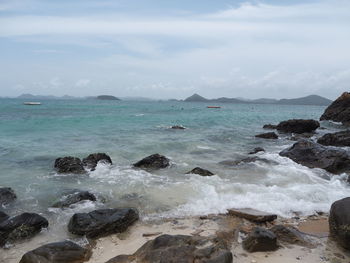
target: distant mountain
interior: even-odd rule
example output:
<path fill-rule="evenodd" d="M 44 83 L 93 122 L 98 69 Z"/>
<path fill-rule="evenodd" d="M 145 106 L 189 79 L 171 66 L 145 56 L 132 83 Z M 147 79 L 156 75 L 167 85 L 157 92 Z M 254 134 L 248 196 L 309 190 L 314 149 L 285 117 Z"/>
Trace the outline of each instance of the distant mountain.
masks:
<path fill-rule="evenodd" d="M 184 100 L 186 102 L 206 102 L 229 103 L 233 103 L 256 104 L 269 104 L 292 105 L 311 105 L 326 106 L 331 105 L 332 101 L 326 98 L 316 95 L 311 95 L 304 97 L 292 99 L 282 99 L 280 100 L 267 98 L 263 98 L 252 100 L 247 99 L 243 98 L 229 98 L 223 97 L 215 99 L 207 99 L 197 94 L 193 94 L 193 95 L 189 97 Z"/>
<path fill-rule="evenodd" d="M 96 99 L 101 100 L 117 100 L 119 101 L 120 99 L 114 96 L 108 95 L 100 95 L 96 97 Z"/>

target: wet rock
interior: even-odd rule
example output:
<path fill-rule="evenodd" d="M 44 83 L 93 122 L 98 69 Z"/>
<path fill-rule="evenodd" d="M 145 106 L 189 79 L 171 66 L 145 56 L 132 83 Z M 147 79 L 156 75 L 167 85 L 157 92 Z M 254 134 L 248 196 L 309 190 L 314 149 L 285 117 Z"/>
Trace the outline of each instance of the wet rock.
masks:
<path fill-rule="evenodd" d="M 4 187 L 5 188 L 0 188 L 0 206 L 4 205 L 8 205 L 9 204 L 17 199 L 17 197 L 13 189 L 12 188 Z"/>
<path fill-rule="evenodd" d="M 248 236 L 242 243 L 244 249 L 250 252 L 256 252 L 273 251 L 277 249 L 278 248 L 276 235 L 271 231 L 268 230 L 260 227 L 257 227 L 253 229 L 253 230 Z"/>
<path fill-rule="evenodd" d="M 0 212 L 0 223 L 8 219 L 9 217 L 5 212 L 1 211 Z"/>
<path fill-rule="evenodd" d="M 323 120 L 331 120 L 337 122 L 341 122 L 344 124 L 349 124 L 350 122 L 350 93 L 346 92 L 345 92 L 338 98 L 329 106 L 327 108 L 323 114 L 320 118 L 321 122 Z"/>
<path fill-rule="evenodd" d="M 29 238 L 34 236 L 40 232 L 42 228 L 48 227 L 48 221 L 43 217 L 37 214 L 33 213 L 24 213 L 22 214 L 8 219 L 0 223 L 0 246 L 4 246 L 7 241 L 12 242 L 23 239 Z"/>
<path fill-rule="evenodd" d="M 248 220 L 260 223 L 266 222 L 270 222 L 275 220 L 276 218 L 277 220 L 277 216 L 278 215 L 274 214 L 267 213 L 253 209 L 248 208 L 245 208 L 241 209 L 228 209 L 228 214 L 231 215 L 247 219 Z"/>
<path fill-rule="evenodd" d="M 258 147 L 254 148 L 254 150 L 248 153 L 251 154 L 255 154 L 262 151 L 265 152 L 265 149 L 261 147 Z"/>
<path fill-rule="evenodd" d="M 154 154 L 145 158 L 134 164 L 133 164 L 134 166 L 139 168 L 154 169 L 159 169 L 168 167 L 170 164 L 170 160 L 164 156 L 159 154 Z"/>
<path fill-rule="evenodd" d="M 339 244 L 346 249 L 350 250 L 350 197 L 348 197 L 337 201 L 333 203 L 330 210 L 329 219 L 329 227 L 331 236 L 336 240 L 338 244 Z"/>
<path fill-rule="evenodd" d="M 178 125 L 174 125 L 176 126 L 171 126 L 171 129 L 177 129 L 184 130 L 185 128 L 185 127 Z"/>
<path fill-rule="evenodd" d="M 276 133 L 272 132 L 267 132 L 269 133 L 264 133 L 256 135 L 255 136 L 256 138 L 271 139 L 278 139 L 278 135 Z"/>
<path fill-rule="evenodd" d="M 53 204 L 52 207 L 59 208 L 69 207 L 70 205 L 86 200 L 92 201 L 96 201 L 97 199 L 95 195 L 87 191 L 74 191 L 74 192 L 65 196 L 59 201 Z"/>
<path fill-rule="evenodd" d="M 270 124 L 266 124 L 262 127 L 265 129 L 277 129 L 277 125 Z"/>
<path fill-rule="evenodd" d="M 315 135 L 315 133 L 304 133 L 300 134 L 295 134 L 289 138 L 290 140 L 297 141 L 301 139 L 302 139 L 310 138 Z"/>
<path fill-rule="evenodd" d="M 91 212 L 87 213 L 78 213 L 73 215 L 69 222 L 68 227 L 69 232 L 78 235 L 85 235 L 90 238 L 96 238 L 105 236 L 110 234 L 123 232 L 136 221 L 137 221 L 139 217 L 138 210 L 131 208 L 119 208 L 115 209 L 105 209 L 95 210 Z"/>
<path fill-rule="evenodd" d="M 212 238 L 196 236 L 178 235 L 162 235 L 147 242 L 132 255 L 120 255 L 106 262 L 107 263 L 123 263 L 138 262 L 151 263 L 155 262 L 162 263 L 187 263 L 191 262 L 202 263 L 232 263 L 233 257 L 228 245 L 225 242 L 218 238 Z"/>
<path fill-rule="evenodd" d="M 83 166 L 83 165 L 82 161 L 78 158 L 69 156 L 70 157 L 57 158 L 55 161 L 55 162 L 54 166 L 58 173 L 67 173 L 78 174 L 82 174 L 86 172 Z"/>
<path fill-rule="evenodd" d="M 290 226 L 276 225 L 269 229 L 271 231 L 277 236 L 278 241 L 284 242 L 285 243 L 294 244 L 302 246 L 306 246 L 311 247 L 312 245 L 310 241 L 306 238 L 304 234 L 299 231 L 295 228 Z"/>
<path fill-rule="evenodd" d="M 19 263 L 80 263 L 89 260 L 91 255 L 91 251 L 76 244 L 70 241 L 64 241 L 60 242 L 50 243 L 37 248 L 24 254 Z"/>
<path fill-rule="evenodd" d="M 208 170 L 200 168 L 201 167 L 197 167 L 186 173 L 187 174 L 197 174 L 203 176 L 210 176 L 214 175 L 213 173 Z"/>
<path fill-rule="evenodd" d="M 327 147 L 314 142 L 310 140 L 301 139 L 291 147 L 284 150 L 279 153 L 282 156 L 287 157 L 298 163 L 311 168 L 321 168 L 326 170 L 329 172 L 337 174 L 350 170 L 350 157 L 346 151 L 342 149 L 331 147 Z"/>
<path fill-rule="evenodd" d="M 317 140 L 318 143 L 323 145 L 330 146 L 350 146 L 350 130 L 345 130 L 347 131 L 342 131 L 334 133 L 328 133 L 323 136 Z"/>
<path fill-rule="evenodd" d="M 255 157 L 248 157 L 238 160 L 226 160 L 219 162 L 219 164 L 227 166 L 236 166 L 241 164 L 245 164 L 255 162 L 262 162 L 268 164 L 276 164 L 278 163 L 267 159 L 254 156 Z"/>
<path fill-rule="evenodd" d="M 88 169 L 95 170 L 96 167 L 99 162 L 102 162 L 106 164 L 112 164 L 112 162 L 111 157 L 104 153 L 92 153 L 94 154 L 90 154 L 88 157 L 84 158 L 82 162 L 84 166 L 86 166 Z"/>
<path fill-rule="evenodd" d="M 315 131 L 320 125 L 318 121 L 310 119 L 293 119 L 289 120 L 280 122 L 277 126 L 277 130 L 281 132 L 290 133 L 299 133 L 297 134 L 305 133 L 309 133 Z"/>

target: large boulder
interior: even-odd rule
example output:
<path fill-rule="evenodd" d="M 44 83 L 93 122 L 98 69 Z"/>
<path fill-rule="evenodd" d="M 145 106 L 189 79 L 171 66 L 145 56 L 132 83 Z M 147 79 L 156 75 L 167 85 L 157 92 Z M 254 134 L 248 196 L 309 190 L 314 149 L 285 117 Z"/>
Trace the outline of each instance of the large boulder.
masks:
<path fill-rule="evenodd" d="M 91 251 L 76 244 L 70 241 L 64 241 L 60 242 L 50 243 L 37 248 L 24 254 L 19 263 L 79 263 L 87 261 L 91 256 Z"/>
<path fill-rule="evenodd" d="M 79 158 L 70 156 L 68 157 L 57 158 L 55 161 L 54 167 L 57 171 L 59 173 L 66 173 L 78 174 L 82 174 L 86 172 L 83 166 L 83 165 L 82 161 Z"/>
<path fill-rule="evenodd" d="M 293 119 L 289 120 L 280 122 L 277 126 L 277 130 L 280 132 L 289 133 L 299 133 L 297 134 L 305 133 L 309 133 L 315 131 L 318 127 L 319 129 L 320 125 L 318 121 L 310 119 Z"/>
<path fill-rule="evenodd" d="M 136 221 L 137 221 L 139 217 L 138 210 L 131 208 L 118 208 L 116 209 L 105 209 L 95 210 L 91 212 L 87 213 L 80 213 L 74 214 L 70 220 L 68 225 L 68 229 L 72 234 L 81 235 L 85 235 L 90 238 L 96 238 L 105 236 L 110 234 L 123 232 Z"/>
<path fill-rule="evenodd" d="M 330 210 L 329 219 L 329 223 L 330 233 L 335 240 L 343 247 L 350 250 L 350 197 L 348 197 L 337 201 L 333 203 Z"/>
<path fill-rule="evenodd" d="M 7 205 L 16 200 L 17 197 L 15 193 L 12 188 L 4 187 L 5 188 L 0 188 L 0 206 Z"/>
<path fill-rule="evenodd" d="M 337 174 L 350 170 L 350 158 L 349 154 L 345 150 L 337 148 L 324 146 L 309 140 L 302 139 L 297 142 L 292 146 L 278 153 L 282 156 L 287 157 L 300 164 L 306 166 L 310 168 L 321 168 L 326 170 L 329 172 Z"/>
<path fill-rule="evenodd" d="M 168 167 L 170 164 L 170 160 L 164 156 L 159 154 L 153 154 L 141 160 L 134 164 L 133 164 L 134 166 L 139 168 L 154 169 L 159 169 Z"/>
<path fill-rule="evenodd" d="M 187 174 L 197 174 L 203 176 L 213 176 L 214 174 L 208 170 L 200 168 L 201 167 L 197 167 L 186 173 Z"/>
<path fill-rule="evenodd" d="M 337 122 L 341 122 L 344 124 L 349 124 L 350 122 L 350 94 L 349 92 L 345 92 L 338 98 L 329 106 L 327 108 L 323 114 L 320 118 L 321 122 L 323 120 L 331 120 Z"/>
<path fill-rule="evenodd" d="M 231 252 L 227 243 L 217 238 L 212 238 L 196 236 L 178 235 L 162 235 L 147 242 L 132 255 L 121 255 L 111 259 L 105 263 L 128 263 L 132 262 L 153 263 L 155 262 L 160 263 L 187 263 L 191 262 L 202 263 L 232 263 L 233 257 Z"/>
<path fill-rule="evenodd" d="M 91 154 L 87 157 L 83 159 L 83 165 L 87 167 L 88 169 L 95 170 L 96 167 L 99 162 L 102 162 L 108 164 L 112 164 L 112 162 L 111 157 L 104 153 L 94 153 L 92 154 Z"/>
<path fill-rule="evenodd" d="M 278 135 L 274 132 L 267 132 L 269 133 L 264 133 L 256 135 L 255 136 L 256 138 L 271 139 L 278 139 Z"/>
<path fill-rule="evenodd" d="M 53 204 L 52 207 L 61 208 L 68 207 L 76 203 L 83 201 L 95 201 L 97 200 L 95 195 L 87 191 L 83 191 L 78 190 L 74 191 L 73 191 L 67 195 L 66 195 L 59 201 Z"/>
<path fill-rule="evenodd" d="M 244 249 L 250 252 L 256 252 L 273 251 L 277 249 L 278 248 L 276 235 L 271 231 L 268 230 L 260 227 L 257 227 L 253 229 L 253 230 L 247 237 L 247 238 L 243 240 L 242 244 Z"/>
<path fill-rule="evenodd" d="M 23 214 L 10 218 L 0 223 L 0 246 L 4 246 L 7 242 L 11 242 L 32 237 L 41 231 L 42 228 L 48 228 L 48 221 L 43 217 L 37 214 L 33 213 L 23 213 Z"/>
<path fill-rule="evenodd" d="M 345 130 L 347 131 L 342 131 L 334 133 L 328 133 L 323 136 L 317 140 L 317 142 L 323 145 L 332 146 L 350 146 L 350 130 Z"/>

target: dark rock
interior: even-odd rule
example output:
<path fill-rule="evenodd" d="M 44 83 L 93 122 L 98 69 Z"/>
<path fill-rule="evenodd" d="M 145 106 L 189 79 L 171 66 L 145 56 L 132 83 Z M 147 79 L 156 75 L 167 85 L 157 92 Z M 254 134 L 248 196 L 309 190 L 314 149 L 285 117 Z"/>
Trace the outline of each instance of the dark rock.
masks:
<path fill-rule="evenodd" d="M 332 146 L 350 146 L 350 130 L 345 130 L 347 131 L 342 131 L 334 133 L 328 133 L 323 136 L 317 140 L 317 142 L 323 145 Z"/>
<path fill-rule="evenodd" d="M 321 122 L 323 120 L 331 120 L 337 122 L 341 122 L 344 124 L 349 124 L 350 122 L 350 93 L 346 92 L 345 92 L 338 98 L 329 106 L 327 108 L 323 114 L 320 118 Z"/>
<path fill-rule="evenodd" d="M 136 262 L 151 263 L 155 262 L 160 263 L 187 263 L 191 262 L 202 263 L 232 263 L 233 257 L 228 244 L 220 239 L 196 236 L 176 235 L 162 235 L 147 242 L 132 255 L 120 255 L 106 262 L 107 263 L 125 263 Z"/>
<path fill-rule="evenodd" d="M 261 147 L 258 147 L 254 148 L 254 150 L 248 153 L 251 154 L 255 154 L 262 151 L 264 151 L 266 150 Z"/>
<path fill-rule="evenodd" d="M 0 212 L 0 223 L 8 219 L 9 217 L 5 212 L 1 211 Z"/>
<path fill-rule="evenodd" d="M 178 125 L 174 125 L 176 126 L 171 126 L 171 129 L 177 129 L 184 130 L 185 128 L 185 127 Z"/>
<path fill-rule="evenodd" d="M 78 158 L 69 156 L 70 157 L 57 158 L 55 161 L 55 162 L 54 166 L 58 173 L 67 173 L 78 174 L 82 174 L 86 172 L 84 169 L 82 161 Z"/>
<path fill-rule="evenodd" d="M 83 165 L 92 170 L 95 170 L 96 167 L 99 162 L 102 162 L 108 164 L 112 164 L 112 162 L 111 157 L 104 153 L 93 153 L 95 154 L 91 154 L 87 157 L 82 160 Z"/>
<path fill-rule="evenodd" d="M 119 208 L 115 209 L 105 209 L 95 210 L 91 212 L 87 213 L 78 213 L 73 215 L 69 222 L 68 227 L 69 232 L 79 235 L 85 235 L 90 238 L 96 238 L 105 236 L 110 234 L 123 232 L 136 221 L 137 221 L 139 217 L 138 210 L 131 208 Z"/>
<path fill-rule="evenodd" d="M 248 236 L 242 243 L 244 249 L 250 252 L 256 252 L 273 251 L 277 249 L 278 248 L 276 235 L 271 231 L 268 230 L 260 227 L 257 227 L 253 229 L 253 230 Z"/>
<path fill-rule="evenodd" d="M 97 200 L 95 195 L 87 191 L 76 191 L 72 193 L 65 196 L 64 197 L 62 200 L 57 202 L 52 205 L 52 207 L 61 208 L 68 207 L 73 204 L 80 202 L 84 200 L 96 201 Z"/>
<path fill-rule="evenodd" d="M 310 247 L 313 246 L 309 240 L 307 240 L 306 236 L 294 227 L 289 226 L 277 225 L 276 225 L 269 229 L 269 230 L 273 232 L 277 237 L 278 240 L 285 243 L 294 244 L 302 246 L 306 246 Z"/>
<path fill-rule="evenodd" d="M 264 212 L 248 208 L 243 208 L 245 209 L 228 209 L 228 214 L 231 215 L 247 219 L 251 221 L 257 222 L 259 223 L 275 221 L 273 220 L 277 219 L 277 215 L 275 214 L 266 213 Z"/>
<path fill-rule="evenodd" d="M 350 197 L 348 197 L 337 201 L 333 203 L 330 210 L 329 219 L 329 226 L 331 235 L 337 242 L 339 244 L 346 249 L 350 250 Z"/>
<path fill-rule="evenodd" d="M 256 138 L 271 139 L 278 139 L 278 135 L 276 133 L 272 132 L 267 132 L 269 133 L 264 133 L 256 135 L 255 136 Z"/>
<path fill-rule="evenodd" d="M 309 133 L 315 131 L 320 125 L 318 121 L 310 119 L 304 120 L 306 119 L 293 119 L 289 120 L 280 122 L 277 126 L 277 130 L 281 132 L 290 133 L 299 133 L 297 134 L 305 133 Z"/>
<path fill-rule="evenodd" d="M 5 205 L 7 205 L 14 201 L 17 197 L 15 193 L 12 188 L 7 188 L 8 187 L 4 188 L 0 188 L 0 206 Z"/>
<path fill-rule="evenodd" d="M 287 157 L 298 163 L 311 168 L 321 168 L 326 170 L 332 173 L 341 173 L 350 170 L 350 157 L 346 151 L 342 149 L 338 149 L 324 146 L 309 140 L 301 139 L 291 147 L 284 150 L 279 153 L 282 156 Z"/>
<path fill-rule="evenodd" d="M 210 176 L 214 175 L 213 173 L 208 170 L 200 168 L 201 167 L 197 167 L 186 173 L 187 174 L 197 174 L 203 176 Z"/>
<path fill-rule="evenodd" d="M 0 246 L 4 246 L 7 241 L 11 242 L 32 237 L 41 231 L 42 228 L 48 227 L 48 221 L 43 217 L 37 214 L 33 213 L 23 213 L 23 214 L 8 219 L 0 223 Z"/>
<path fill-rule="evenodd" d="M 162 155 L 157 154 L 153 154 L 145 158 L 134 164 L 133 164 L 135 167 L 153 169 L 159 169 L 168 167 L 170 164 L 170 160 L 164 156 Z"/>
<path fill-rule="evenodd" d="M 277 164 L 277 162 L 271 161 L 267 159 L 254 156 L 252 157 L 248 157 L 238 160 L 226 160 L 219 162 L 219 164 L 229 166 L 236 166 L 242 164 L 250 163 L 259 161 L 267 164 Z"/>
<path fill-rule="evenodd" d="M 277 129 L 277 125 L 270 124 L 266 124 L 262 127 L 265 129 Z"/>
<path fill-rule="evenodd" d="M 59 242 L 51 243 L 47 244 L 28 252 L 24 254 L 19 263 L 79 263 L 87 261 L 91 256 L 91 251 L 76 244 L 70 241 Z"/>

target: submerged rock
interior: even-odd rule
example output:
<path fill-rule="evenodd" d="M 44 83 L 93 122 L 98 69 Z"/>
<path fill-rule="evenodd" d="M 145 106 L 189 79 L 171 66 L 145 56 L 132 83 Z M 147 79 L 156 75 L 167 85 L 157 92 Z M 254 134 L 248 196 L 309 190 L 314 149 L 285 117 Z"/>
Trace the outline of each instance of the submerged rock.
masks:
<path fill-rule="evenodd" d="M 323 136 L 317 140 L 318 143 L 323 145 L 330 146 L 350 146 L 350 130 L 345 130 L 347 131 L 342 131 L 334 133 L 328 133 Z"/>
<path fill-rule="evenodd" d="M 270 124 L 266 124 L 262 127 L 265 129 L 276 129 L 277 127 L 277 125 Z"/>
<path fill-rule="evenodd" d="M 256 252 L 273 251 L 277 249 L 278 248 L 276 235 L 271 231 L 268 230 L 260 227 L 257 227 L 253 229 L 253 230 L 248 236 L 242 243 L 244 249 L 250 252 Z"/>
<path fill-rule="evenodd" d="M 83 166 L 83 165 L 82 161 L 78 158 L 69 156 L 70 157 L 57 158 L 55 161 L 54 167 L 57 171 L 59 173 L 67 173 L 78 174 L 82 174 L 86 172 Z"/>
<path fill-rule="evenodd" d="M 84 166 L 85 166 L 89 169 L 94 170 L 99 162 L 102 162 L 108 164 L 112 164 L 112 162 L 111 157 L 104 153 L 92 153 L 94 154 L 90 154 L 88 157 L 84 158 L 82 162 Z"/>
<path fill-rule="evenodd" d="M 345 150 L 341 149 L 327 147 L 314 142 L 309 140 L 301 139 L 291 147 L 284 150 L 279 153 L 282 156 L 287 157 L 298 163 L 311 168 L 321 168 L 335 174 L 344 172 L 350 170 L 350 156 Z"/>
<path fill-rule="evenodd" d="M 164 156 L 159 154 L 153 154 L 143 159 L 138 162 L 133 164 L 136 167 L 140 168 L 157 169 L 165 168 L 169 166 L 170 164 L 170 160 Z"/>
<path fill-rule="evenodd" d="M 309 133 L 315 131 L 318 127 L 319 129 L 320 125 L 318 121 L 310 119 L 293 119 L 289 120 L 280 122 L 277 126 L 277 130 L 281 132 L 290 133 L 299 133 L 297 134 L 305 133 Z"/>
<path fill-rule="evenodd" d="M 119 208 L 115 209 L 105 209 L 95 210 L 91 212 L 87 213 L 80 213 L 74 214 L 70 220 L 68 225 L 68 229 L 72 234 L 81 235 L 85 235 L 90 238 L 96 238 L 105 236 L 110 234 L 119 233 L 123 232 L 136 221 L 137 221 L 139 217 L 138 210 L 131 208 Z"/>
<path fill-rule="evenodd" d="M 267 164 L 276 164 L 278 163 L 267 159 L 254 156 L 252 157 L 248 157 L 238 160 L 226 160 L 219 162 L 219 164 L 229 166 L 236 166 L 242 164 L 250 163 L 259 161 Z"/>
<path fill-rule="evenodd" d="M 87 261 L 91 256 L 91 251 L 76 244 L 70 241 L 64 241 L 60 242 L 50 243 L 37 248 L 24 254 L 19 263 L 79 263 Z"/>
<path fill-rule="evenodd" d="M 269 133 L 264 133 L 256 135 L 255 136 L 256 138 L 271 139 L 278 139 L 278 135 L 276 133 L 272 132 L 267 132 Z"/>
<path fill-rule="evenodd" d="M 86 200 L 92 201 L 96 201 L 97 199 L 95 195 L 87 191 L 81 191 L 77 190 L 65 196 L 59 201 L 53 204 L 52 207 L 61 208 L 68 207 L 73 204 Z"/>
<path fill-rule="evenodd" d="M 185 128 L 185 127 L 178 125 L 174 125 L 176 126 L 171 126 L 171 129 L 177 129 L 184 130 Z"/>
<path fill-rule="evenodd" d="M 197 167 L 186 173 L 187 174 L 197 174 L 203 176 L 210 176 L 214 175 L 213 173 L 208 170 L 200 168 L 201 167 Z"/>
<path fill-rule="evenodd" d="M 11 242 L 32 237 L 40 232 L 42 228 L 48 228 L 48 221 L 43 217 L 37 214 L 33 213 L 23 213 L 23 214 L 10 218 L 0 223 L 0 246 L 4 246 L 8 241 Z"/>
<path fill-rule="evenodd" d="M 270 222 L 275 220 L 276 218 L 277 220 L 277 215 L 275 214 L 266 213 L 264 212 L 248 208 L 245 208 L 241 209 L 228 209 L 228 214 L 231 215 L 247 219 L 248 220 L 249 220 L 260 223 L 266 222 Z"/>
<path fill-rule="evenodd" d="M 330 210 L 329 219 L 329 226 L 331 235 L 337 242 L 339 244 L 346 249 L 350 250 L 350 197 L 348 197 L 337 201 L 333 203 Z"/>
<path fill-rule="evenodd" d="M 345 92 L 339 97 L 329 106 L 327 108 L 323 114 L 320 118 L 321 122 L 323 120 L 329 120 L 337 122 L 341 122 L 344 124 L 349 124 L 350 122 L 350 94 L 349 92 Z"/>
<path fill-rule="evenodd" d="M 254 150 L 248 153 L 251 154 L 255 154 L 262 151 L 265 152 L 265 149 L 261 147 L 258 147 L 254 148 Z"/>
<path fill-rule="evenodd" d="M 8 205 L 9 204 L 17 199 L 17 197 L 13 189 L 12 188 L 4 187 L 5 188 L 0 188 L 0 206 L 4 205 Z"/>
<path fill-rule="evenodd" d="M 176 235 L 162 235 L 147 242 L 132 255 L 121 255 L 111 259 L 105 263 L 121 263 L 140 262 L 149 263 L 153 262 L 166 263 L 187 263 L 191 262 L 202 263 L 232 263 L 233 257 L 229 247 L 227 244 L 219 239 L 198 236 Z"/>

